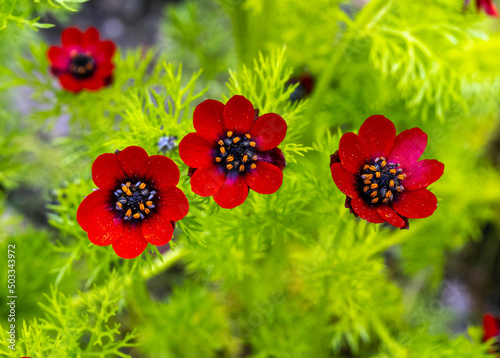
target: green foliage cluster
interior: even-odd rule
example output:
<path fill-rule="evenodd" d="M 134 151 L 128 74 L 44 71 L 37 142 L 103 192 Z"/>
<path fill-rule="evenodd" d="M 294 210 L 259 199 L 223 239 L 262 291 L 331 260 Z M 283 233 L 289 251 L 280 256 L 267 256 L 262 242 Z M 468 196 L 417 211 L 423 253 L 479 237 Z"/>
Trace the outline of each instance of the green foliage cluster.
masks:
<path fill-rule="evenodd" d="M 8 357 L 291 357 L 488 357 L 488 344 L 482 344 L 478 321 L 470 321 L 470 331 L 455 335 L 446 324 L 435 324 L 437 313 L 417 305 L 437 298 L 442 287 L 447 254 L 481 237 L 484 226 L 495 222 L 500 203 L 499 173 L 486 156 L 498 126 L 499 71 L 496 67 L 500 36 L 484 17 L 462 9 L 452 0 L 410 2 L 373 0 L 361 8 L 347 1 L 251 0 L 204 0 L 168 5 L 161 26 L 162 38 L 158 48 L 118 50 L 113 85 L 97 92 L 67 93 L 50 74 L 43 38 L 22 37 L 19 46 L 31 53 L 1 63 L 0 174 L 0 253 L 6 253 L 8 244 L 17 244 L 18 352 L 7 348 L 7 307 L 0 307 L 0 355 Z M 244 204 L 232 210 L 220 209 L 211 198 L 202 198 L 191 192 L 187 168 L 180 159 L 177 147 L 162 153 L 157 142 L 166 135 L 180 139 L 194 130 L 191 116 L 196 105 L 208 97 L 224 101 L 237 93 L 246 96 L 261 113 L 277 112 L 287 121 L 288 133 L 281 147 L 288 161 L 282 187 L 274 195 L 260 195 L 252 191 Z M 343 132 L 355 130 L 371 114 L 383 114 L 394 122 L 399 132 L 418 125 L 430 136 L 425 156 L 445 163 L 445 175 L 431 187 L 439 200 L 438 210 L 429 219 L 411 220 L 408 232 L 355 219 L 344 206 L 345 196 L 334 186 L 328 165 Z M 190 202 L 189 215 L 177 224 L 169 249 L 150 246 L 138 259 L 122 260 L 110 248 L 91 245 L 75 218 L 80 201 L 92 191 L 91 164 L 99 154 L 134 145 L 142 146 L 150 154 L 168 155 L 182 171 L 179 186 Z M 9 21 L 41 26 L 31 14 L 57 7 L 66 8 L 80 1 L 18 2 L 0 7 Z M 315 78 L 315 89 L 310 98 L 293 103 L 289 99 L 296 86 L 286 86 L 289 78 L 307 69 Z M 33 104 L 22 116 L 12 103 L 28 89 Z M 47 213 L 48 227 L 32 221 L 28 209 Z M 41 191 L 46 204 L 33 199 L 21 202 L 31 188 Z M 0 266 L 0 291 L 6 287 L 6 265 Z M 451 308 L 445 306 L 438 319 L 452 315 Z M 14 46 L 4 37 L 0 37 L 0 45 Z M 390 254 L 394 262 L 390 266 L 384 258 Z"/>

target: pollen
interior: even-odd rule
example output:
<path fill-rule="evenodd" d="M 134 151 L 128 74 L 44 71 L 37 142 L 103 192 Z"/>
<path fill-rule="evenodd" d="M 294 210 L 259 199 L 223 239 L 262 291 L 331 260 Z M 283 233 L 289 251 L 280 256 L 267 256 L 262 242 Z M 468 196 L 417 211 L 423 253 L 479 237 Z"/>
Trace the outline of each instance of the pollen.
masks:
<path fill-rule="evenodd" d="M 383 162 L 382 160 L 381 166 L 382 168 L 386 166 L 387 164 L 388 163 L 384 160 Z"/>
<path fill-rule="evenodd" d="M 250 167 L 252 168 L 250 169 L 255 169 L 257 165 L 254 163 L 252 163 Z"/>
<path fill-rule="evenodd" d="M 229 171 L 230 170 L 233 168 L 233 165 L 231 164 L 227 164 L 226 167 Z"/>
<path fill-rule="evenodd" d="M 227 133 L 227 137 L 232 137 L 233 133 L 232 131 L 228 131 Z"/>
<path fill-rule="evenodd" d="M 390 180 L 389 185 L 391 188 L 394 187 L 394 180 Z"/>
<path fill-rule="evenodd" d="M 256 143 L 252 141 L 253 142 L 251 142 L 248 144 L 252 147 L 255 147 L 256 145 Z"/>
<path fill-rule="evenodd" d="M 377 191 L 373 191 L 370 195 L 371 197 L 375 197 L 379 194 L 378 193 Z"/>
<path fill-rule="evenodd" d="M 236 137 L 233 139 L 233 143 L 235 143 L 235 144 L 239 142 L 240 141 L 240 137 Z"/>
<path fill-rule="evenodd" d="M 398 179 L 402 180 L 406 178 L 406 175 L 404 174 L 400 174 L 399 176 L 398 174 Z"/>
<path fill-rule="evenodd" d="M 251 135 L 249 134 L 245 134 L 245 137 L 248 139 L 252 138 L 251 137 Z"/>
<path fill-rule="evenodd" d="M 378 184 L 376 183 L 374 183 L 370 185 L 371 190 L 372 189 L 374 189 L 378 188 Z"/>
<path fill-rule="evenodd" d="M 369 185 L 367 184 L 371 184 L 371 181 L 367 179 L 363 181 L 363 183 Z"/>
<path fill-rule="evenodd" d="M 149 208 L 145 208 L 145 210 L 144 210 L 146 214 L 150 214 L 150 212 L 151 212 Z"/>
<path fill-rule="evenodd" d="M 224 145 L 224 141 L 223 140 L 219 140 L 218 143 L 221 147 L 222 146 Z"/>
<path fill-rule="evenodd" d="M 126 213 L 126 216 L 131 216 L 132 212 L 131 208 L 130 210 L 129 208 Z"/>
<path fill-rule="evenodd" d="M 377 197 L 375 198 L 374 198 L 370 201 L 373 203 L 377 203 L 379 200 L 379 198 Z"/>
<path fill-rule="evenodd" d="M 138 218 L 140 218 L 140 213 L 136 213 L 132 216 L 137 219 Z"/>
<path fill-rule="evenodd" d="M 381 173 L 377 171 L 375 174 L 376 176 L 376 178 L 380 178 L 381 177 Z"/>
<path fill-rule="evenodd" d="M 140 210 L 143 211 L 144 211 L 145 207 L 143 203 L 141 201 L 139 208 L 140 206 Z"/>
<path fill-rule="evenodd" d="M 226 151 L 224 147 L 220 147 L 220 152 L 223 154 L 225 154 Z"/>
<path fill-rule="evenodd" d="M 239 168 L 239 171 L 242 172 L 245 170 L 245 167 L 242 163 Z"/>
<path fill-rule="evenodd" d="M 143 189 L 147 186 L 146 185 L 145 183 L 141 183 L 139 186 L 139 189 Z"/>
<path fill-rule="evenodd" d="M 390 172 L 392 174 L 396 174 L 397 170 L 396 172 L 396 169 L 391 169 Z"/>
<path fill-rule="evenodd" d="M 242 159 L 242 160 L 244 163 L 248 161 L 248 156 L 246 155 L 244 155 Z"/>
<path fill-rule="evenodd" d="M 147 201 L 146 204 L 147 206 L 151 207 L 153 204 L 153 202 L 151 201 Z"/>
<path fill-rule="evenodd" d="M 216 162 L 221 162 L 221 158 L 219 157 L 217 157 L 215 158 Z"/>
<path fill-rule="evenodd" d="M 228 162 L 230 162 L 234 160 L 234 157 L 232 156 L 227 156 L 229 157 L 225 160 Z"/>
<path fill-rule="evenodd" d="M 369 166 L 370 171 L 374 172 L 378 169 L 376 167 L 372 165 L 373 166 Z"/>

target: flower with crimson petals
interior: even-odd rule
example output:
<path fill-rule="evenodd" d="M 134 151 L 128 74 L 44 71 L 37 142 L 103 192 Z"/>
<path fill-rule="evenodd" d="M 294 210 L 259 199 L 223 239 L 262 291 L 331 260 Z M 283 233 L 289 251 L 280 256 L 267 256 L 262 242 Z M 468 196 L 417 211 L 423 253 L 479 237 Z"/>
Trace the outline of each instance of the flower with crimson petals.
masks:
<path fill-rule="evenodd" d="M 84 89 L 93 90 L 97 90 L 110 84 L 112 80 L 112 76 L 114 65 L 112 62 L 112 58 L 115 51 L 115 46 L 113 42 L 108 40 L 104 41 L 100 41 L 98 31 L 94 28 L 89 28 L 83 33 L 76 28 L 72 27 L 64 30 L 61 35 L 62 47 L 54 46 L 50 47 L 48 51 L 48 57 L 51 63 L 51 70 L 54 75 L 58 77 L 61 85 L 66 90 L 77 93 Z"/>
<path fill-rule="evenodd" d="M 498 341 L 492 346 L 492 353 L 500 353 L 500 349 L 498 340 L 500 336 L 500 319 L 490 314 L 485 314 L 483 318 L 483 328 L 484 332 L 483 339 L 483 343 L 493 338 L 494 338 Z"/>
<path fill-rule="evenodd" d="M 498 11 L 496 6 L 493 0 L 475 0 L 477 12 L 481 11 L 482 10 L 487 14 L 493 17 L 497 17 L 498 15 Z M 470 0 L 465 0 L 464 4 L 464 8 L 465 10 L 468 6 L 470 2 Z"/>
<path fill-rule="evenodd" d="M 185 217 L 189 209 L 189 204 L 183 192 L 175 186 L 179 183 L 180 174 L 177 165 L 170 159 L 161 155 L 148 156 L 145 150 L 140 147 L 130 146 L 114 154 L 106 153 L 97 157 L 92 166 L 92 175 L 95 185 L 99 188 L 86 197 L 79 206 L 77 213 L 77 220 L 82 229 L 87 232 L 89 240 L 96 245 L 103 246 L 112 245 L 115 252 L 122 258 L 134 258 L 141 254 L 149 243 L 158 246 L 168 243 L 172 237 L 175 223 Z"/>
<path fill-rule="evenodd" d="M 330 167 L 333 179 L 338 188 L 346 195 L 346 206 L 354 215 L 373 223 L 380 223 L 387 222 L 395 227 L 404 228 L 409 228 L 408 218 L 424 218 L 430 216 L 437 207 L 437 199 L 426 187 L 433 183 L 443 175 L 444 165 L 436 160 L 418 160 L 424 151 L 427 144 L 427 136 L 420 128 L 414 128 L 404 131 L 396 136 L 396 130 L 394 124 L 388 119 L 381 115 L 375 115 L 368 118 L 361 127 L 358 135 L 351 132 L 344 134 L 340 140 L 339 149 L 331 157 Z"/>
<path fill-rule="evenodd" d="M 201 196 L 213 196 L 216 203 L 224 208 L 233 208 L 242 204 L 248 196 L 249 188 L 261 194 L 271 194 L 277 191 L 281 186 L 283 177 L 282 171 L 287 164 L 281 150 L 277 147 L 285 137 L 287 129 L 286 123 L 282 117 L 274 113 L 268 113 L 259 117 L 251 102 L 242 96 L 233 96 L 226 104 L 213 100 L 206 100 L 196 107 L 193 117 L 193 121 L 196 132 L 186 135 L 179 144 L 179 154 L 184 163 L 190 167 L 191 185 L 193 192 Z"/>

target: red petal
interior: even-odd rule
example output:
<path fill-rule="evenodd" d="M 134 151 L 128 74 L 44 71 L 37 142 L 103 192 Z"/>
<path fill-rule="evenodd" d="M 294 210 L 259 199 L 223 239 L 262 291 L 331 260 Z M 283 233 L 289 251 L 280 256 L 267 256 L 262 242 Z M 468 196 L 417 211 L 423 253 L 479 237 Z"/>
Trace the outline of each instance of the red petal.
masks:
<path fill-rule="evenodd" d="M 392 208 L 399 214 L 406 217 L 415 219 L 420 218 L 425 218 L 433 214 L 437 207 L 437 199 L 433 193 L 426 189 L 422 189 L 414 191 L 406 191 L 400 194 L 398 198 L 392 203 Z"/>
<path fill-rule="evenodd" d="M 223 114 L 224 116 L 225 129 L 229 131 L 234 131 L 240 134 L 247 134 L 254 121 L 255 114 L 253 106 L 251 102 L 244 97 L 239 95 L 235 95 L 225 105 Z"/>
<path fill-rule="evenodd" d="M 184 163 L 190 167 L 195 168 L 199 168 L 203 166 L 210 166 L 214 163 L 216 143 L 208 140 L 195 133 L 189 133 L 183 138 L 179 144 L 179 154 Z"/>
<path fill-rule="evenodd" d="M 365 120 L 365 121 L 361 127 L 358 135 L 360 140 L 364 145 L 367 154 L 369 158 L 374 159 L 381 156 L 387 158 L 392 148 L 396 135 L 396 130 L 394 124 L 387 118 L 381 115 L 374 115 Z"/>
<path fill-rule="evenodd" d="M 272 164 L 276 166 L 281 170 L 282 170 L 286 167 L 287 163 L 285 158 L 282 152 L 282 150 L 276 147 L 272 149 L 264 152 L 259 152 L 257 153 L 258 159 L 259 161 L 263 161 Z"/>
<path fill-rule="evenodd" d="M 71 75 L 67 73 L 62 75 L 59 78 L 60 83 L 63 88 L 69 91 L 77 93 L 81 91 L 83 89 L 82 82 L 76 79 Z"/>
<path fill-rule="evenodd" d="M 340 190 L 346 195 L 352 198 L 356 198 L 359 196 L 357 188 L 356 177 L 344 170 L 341 163 L 335 163 L 331 165 L 331 171 L 332 177 L 335 183 Z"/>
<path fill-rule="evenodd" d="M 405 226 L 406 224 L 404 219 L 395 212 L 392 208 L 385 204 L 383 204 L 379 206 L 378 205 L 377 210 L 378 214 L 390 224 L 396 227 L 401 228 Z"/>
<path fill-rule="evenodd" d="M 417 161 L 425 150 L 427 143 L 427 134 L 418 128 L 411 128 L 413 129 L 406 130 L 402 132 L 396 137 L 393 148 L 387 160 L 389 162 L 400 163 L 402 168 L 404 169 Z"/>
<path fill-rule="evenodd" d="M 339 154 L 342 165 L 344 169 L 348 172 L 352 174 L 358 174 L 360 170 L 366 163 L 366 156 L 364 147 L 357 135 L 351 132 L 350 132 L 343 135 L 340 140 L 339 147 Z"/>
<path fill-rule="evenodd" d="M 147 241 L 144 239 L 141 228 L 141 224 L 130 224 L 125 226 L 124 232 L 121 238 L 113 244 L 113 248 L 117 255 L 125 259 L 129 259 L 134 258 L 138 256 L 144 251 L 147 246 Z"/>
<path fill-rule="evenodd" d="M 174 230 L 171 222 L 167 219 L 166 219 L 161 215 L 157 214 L 147 219 L 142 221 L 142 233 L 145 240 L 154 245 L 159 246 L 164 245 L 170 241 L 173 235 Z"/>
<path fill-rule="evenodd" d="M 96 44 L 95 49 L 93 55 L 98 64 L 105 62 L 109 62 L 112 58 L 116 50 L 116 46 L 115 45 L 112 41 L 107 40 L 105 41 L 101 41 Z"/>
<path fill-rule="evenodd" d="M 88 226 L 93 219 L 102 212 L 112 210 L 109 203 L 111 195 L 109 191 L 105 190 L 97 190 L 88 195 L 81 203 L 78 208 L 76 217 L 79 224 L 84 231 L 88 231 Z"/>
<path fill-rule="evenodd" d="M 84 47 L 88 47 L 93 45 L 99 42 L 99 34 L 96 28 L 92 27 L 90 27 L 83 33 L 82 38 L 82 46 Z"/>
<path fill-rule="evenodd" d="M 195 171 L 191 178 L 191 185 L 192 191 L 198 195 L 205 197 L 211 196 L 215 194 L 220 189 L 224 182 L 226 176 L 224 171 L 220 169 L 218 165 L 214 165 L 202 168 Z"/>
<path fill-rule="evenodd" d="M 106 153 L 98 156 L 94 162 L 92 166 L 92 176 L 93 180 L 97 187 L 102 189 L 115 190 L 124 179 L 125 178 L 125 174 L 121 168 L 118 161 L 118 157 L 116 154 Z"/>
<path fill-rule="evenodd" d="M 234 208 L 242 204 L 246 199 L 248 195 L 248 186 L 245 181 L 241 175 L 237 175 L 232 177 L 227 176 L 225 181 L 220 190 L 213 196 L 216 203 L 223 208 L 230 209 Z"/>
<path fill-rule="evenodd" d="M 80 81 L 82 89 L 87 89 L 91 91 L 94 91 L 104 87 L 107 85 L 105 78 L 100 77 L 93 75 L 93 76 L 87 79 L 82 80 Z"/>
<path fill-rule="evenodd" d="M 257 144 L 256 148 L 260 151 L 266 151 L 276 147 L 282 142 L 285 137 L 287 129 L 287 125 L 283 118 L 277 114 L 273 113 L 267 113 L 257 119 L 250 130 L 250 134 Z"/>
<path fill-rule="evenodd" d="M 53 46 L 49 48 L 48 53 L 48 57 L 50 61 L 53 68 L 62 71 L 68 70 L 67 69 L 70 64 L 71 59 L 70 58 L 68 52 L 65 48 Z"/>
<path fill-rule="evenodd" d="M 489 15 L 494 17 L 498 16 L 498 12 L 496 6 L 493 2 L 492 0 L 478 0 L 477 3 L 478 11 L 480 7 L 481 8 Z"/>
<path fill-rule="evenodd" d="M 62 46 L 67 47 L 75 45 L 81 45 L 82 43 L 82 34 L 79 29 L 78 29 L 74 27 L 71 27 L 64 30 L 61 35 L 62 42 Z"/>
<path fill-rule="evenodd" d="M 178 168 L 176 164 L 170 158 L 160 155 L 154 155 L 149 158 L 150 162 L 150 166 L 148 171 L 146 175 L 146 179 L 150 181 L 154 184 L 156 188 L 162 188 L 168 186 L 175 186 L 178 184 L 180 177 L 180 173 Z"/>
<path fill-rule="evenodd" d="M 189 204 L 187 199 L 184 193 L 178 188 L 174 186 L 159 189 L 157 196 L 158 200 L 157 210 L 167 219 L 173 221 L 178 221 L 184 218 L 187 214 L 189 210 Z"/>
<path fill-rule="evenodd" d="M 484 332 L 483 341 L 486 341 L 497 336 L 500 330 L 500 328 L 497 322 L 497 320 L 493 315 L 489 314 L 485 314 L 483 318 L 483 326 Z"/>
<path fill-rule="evenodd" d="M 137 180 L 145 178 L 149 170 L 150 166 L 150 162 L 149 157 L 147 153 L 143 148 L 136 146 L 130 146 L 119 152 L 118 156 L 118 160 L 121 167 L 128 178 Z"/>
<path fill-rule="evenodd" d="M 94 244 L 100 246 L 106 246 L 112 244 L 120 239 L 125 228 L 123 220 L 114 210 L 106 211 L 103 210 L 98 213 L 88 226 L 88 239 Z"/>
<path fill-rule="evenodd" d="M 251 189 L 261 194 L 270 194 L 274 193 L 281 187 L 283 179 L 283 173 L 279 168 L 272 164 L 266 163 L 268 162 L 259 161 L 255 163 L 256 165 L 256 169 L 250 169 L 244 177 L 247 184 Z"/>
<path fill-rule="evenodd" d="M 96 67 L 96 69 L 94 73 L 94 77 L 103 78 L 104 78 L 108 77 L 112 75 L 114 69 L 114 65 L 110 62 L 108 61 L 104 61 L 106 62 L 100 62 Z"/>
<path fill-rule="evenodd" d="M 436 160 L 421 160 L 412 165 L 405 170 L 406 178 L 402 183 L 405 189 L 410 191 L 425 188 L 439 179 L 442 175 L 444 171 L 444 164 Z"/>
<path fill-rule="evenodd" d="M 378 213 L 375 207 L 366 204 L 363 199 L 358 197 L 351 200 L 351 204 L 352 208 L 357 215 L 363 219 L 369 222 L 374 223 L 381 223 L 386 222 Z"/>
<path fill-rule="evenodd" d="M 216 141 L 220 139 L 224 136 L 224 104 L 215 100 L 207 99 L 196 107 L 193 116 L 193 121 L 194 127 L 198 134 Z"/>

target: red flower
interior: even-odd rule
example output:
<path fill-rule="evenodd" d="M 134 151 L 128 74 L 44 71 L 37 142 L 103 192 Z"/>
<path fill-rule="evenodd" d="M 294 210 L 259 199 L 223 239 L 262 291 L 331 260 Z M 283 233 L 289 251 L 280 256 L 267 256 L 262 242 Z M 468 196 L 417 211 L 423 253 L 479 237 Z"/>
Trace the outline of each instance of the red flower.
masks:
<path fill-rule="evenodd" d="M 489 15 L 494 17 L 498 16 L 498 12 L 495 3 L 491 0 L 476 0 L 476 7 L 479 12 L 481 9 L 485 11 L 485 13 Z"/>
<path fill-rule="evenodd" d="M 206 100 L 196 107 L 193 118 L 194 126 L 197 132 L 186 135 L 179 144 L 179 151 L 181 159 L 192 169 L 191 186 L 194 193 L 203 196 L 213 196 L 217 204 L 224 208 L 233 208 L 240 205 L 246 200 L 249 188 L 261 194 L 270 194 L 276 192 L 281 186 L 283 177 L 282 170 L 286 164 L 283 154 L 277 147 L 282 141 L 286 134 L 287 126 L 282 117 L 274 113 L 268 113 L 258 117 L 258 110 L 254 110 L 253 104 L 242 96 L 233 96 L 226 104 L 213 100 Z"/>
<path fill-rule="evenodd" d="M 132 146 L 112 154 L 108 153 L 98 156 L 92 167 L 92 174 L 93 180 L 98 189 L 86 197 L 80 205 L 77 212 L 77 220 L 83 230 L 87 232 L 90 242 L 100 246 L 106 246 L 112 244 L 115 252 L 122 258 L 134 258 L 141 254 L 149 243 L 159 246 L 168 243 L 172 237 L 175 222 L 185 217 L 189 209 L 189 204 L 183 192 L 175 186 L 179 183 L 180 174 L 177 165 L 169 158 L 159 155 L 148 156 L 145 150 L 139 147 Z"/>
<path fill-rule="evenodd" d="M 94 28 L 90 28 L 84 33 L 80 32 L 77 28 L 72 27 L 65 29 L 62 33 L 62 47 L 53 46 L 48 49 L 48 57 L 51 63 L 51 70 L 54 75 L 58 77 L 62 87 L 71 92 L 79 92 L 83 89 L 96 90 L 110 84 L 111 83 L 114 66 L 112 59 L 115 49 L 114 43 L 110 41 L 100 41 L 98 31 Z"/>
<path fill-rule="evenodd" d="M 485 314 L 483 318 L 483 330 L 484 328 L 483 342 L 485 342 L 492 338 L 496 338 L 497 340 L 496 344 L 493 347 L 493 353 L 499 353 L 500 351 L 498 345 L 498 339 L 500 335 L 500 320 L 494 316 L 490 314 Z"/>
<path fill-rule="evenodd" d="M 425 160 L 417 161 L 424 151 L 427 143 L 427 135 L 418 128 L 408 129 L 397 136 L 394 124 L 382 115 L 376 115 L 368 118 L 361 127 L 358 135 L 351 132 L 343 135 L 340 141 L 339 150 L 331 157 L 331 171 L 333 179 L 338 188 L 346 195 L 346 207 L 350 208 L 352 213 L 372 223 L 380 223 L 387 222 L 394 226 L 401 228 L 408 228 L 408 218 L 424 218 L 430 216 L 437 207 L 437 198 L 425 188 L 440 178 L 444 170 L 444 165 L 436 160 Z"/>

